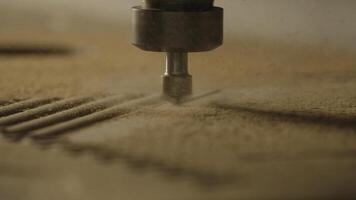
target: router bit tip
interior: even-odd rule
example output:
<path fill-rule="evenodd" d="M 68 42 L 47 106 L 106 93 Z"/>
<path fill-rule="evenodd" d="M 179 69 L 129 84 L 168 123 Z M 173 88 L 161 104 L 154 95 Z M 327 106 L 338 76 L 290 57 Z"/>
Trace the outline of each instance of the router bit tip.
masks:
<path fill-rule="evenodd" d="M 192 95 L 192 76 L 188 75 L 181 76 L 171 75 L 165 75 L 161 78 L 163 78 L 163 93 L 165 97 L 169 100 L 173 101 L 178 104 L 185 98 L 191 95 Z"/>

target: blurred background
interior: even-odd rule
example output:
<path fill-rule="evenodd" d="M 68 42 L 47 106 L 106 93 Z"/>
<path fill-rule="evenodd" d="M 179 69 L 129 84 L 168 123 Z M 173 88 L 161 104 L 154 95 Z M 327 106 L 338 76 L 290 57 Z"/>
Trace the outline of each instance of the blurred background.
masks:
<path fill-rule="evenodd" d="M 277 0 L 216 0 L 216 4 L 225 8 L 226 12 L 225 23 L 226 21 L 226 36 L 238 39 L 242 39 L 246 37 L 256 37 L 287 42 L 307 44 L 321 44 L 331 46 L 351 48 L 355 49 L 356 33 L 356 28 L 355 24 L 356 16 L 356 2 L 352 0 Z M 2 0 L 0 3 L 1 15 L 1 32 L 13 29 L 23 29 L 35 26 L 49 31 L 88 30 L 87 23 L 91 21 L 100 22 L 104 24 L 111 24 L 113 28 L 123 25 L 129 25 L 131 21 L 131 12 L 130 7 L 142 3 L 138 0 L 56 0 L 52 1 L 32 0 Z M 97 27 L 89 30 L 94 31 L 107 31 Z M 20 11 L 23 15 L 16 14 L 16 11 Z"/>

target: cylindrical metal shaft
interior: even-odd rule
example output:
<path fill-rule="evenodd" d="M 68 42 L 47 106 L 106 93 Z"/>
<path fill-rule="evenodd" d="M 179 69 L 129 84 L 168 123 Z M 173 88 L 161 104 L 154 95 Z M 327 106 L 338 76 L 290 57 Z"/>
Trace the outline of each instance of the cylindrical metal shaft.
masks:
<path fill-rule="evenodd" d="M 166 71 L 163 77 L 163 92 L 165 96 L 176 101 L 179 101 L 185 97 L 192 94 L 192 78 L 188 71 L 188 52 L 167 52 L 166 61 Z"/>
<path fill-rule="evenodd" d="M 214 6 L 213 5 L 214 0 L 144 0 L 145 7 L 147 8 L 151 8 L 169 10 L 186 10 L 184 11 L 191 10 L 189 11 L 196 10 L 205 10 L 209 9 Z"/>
<path fill-rule="evenodd" d="M 163 77 L 163 95 L 179 103 L 181 99 L 192 94 L 192 77 L 188 71 L 188 52 L 199 52 L 212 50 L 223 44 L 223 9 L 218 7 L 214 7 L 214 0 L 143 0 L 143 5 L 133 7 L 133 44 L 143 50 L 161 52 L 167 52 L 166 63 L 166 71 Z"/>
<path fill-rule="evenodd" d="M 184 52 L 167 52 L 166 59 L 166 71 L 165 75 L 174 75 L 179 76 L 188 75 L 188 53 Z"/>

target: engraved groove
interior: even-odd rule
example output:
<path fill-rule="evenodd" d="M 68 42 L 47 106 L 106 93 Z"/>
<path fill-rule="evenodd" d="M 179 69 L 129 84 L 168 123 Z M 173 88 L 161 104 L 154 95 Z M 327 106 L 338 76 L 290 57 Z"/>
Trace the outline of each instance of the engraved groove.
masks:
<path fill-rule="evenodd" d="M 0 126 L 3 126 L 2 131 L 6 136 L 19 135 L 25 136 L 29 134 L 34 138 L 39 139 L 47 136 L 59 134 L 70 130 L 75 129 L 109 119 L 138 110 L 143 107 L 158 104 L 162 104 L 166 101 L 161 101 L 161 95 L 156 94 L 144 97 L 143 95 L 122 95 L 108 96 L 96 98 L 92 97 L 76 97 L 61 100 L 58 98 L 42 98 L 25 100 L 8 104 L 0 108 Z M 189 97 L 180 103 L 183 104 L 199 100 L 216 94 L 221 91 L 216 90 Z"/>
<path fill-rule="evenodd" d="M 0 117 L 2 117 L 10 115 L 24 111 L 24 110 L 33 108 L 50 103 L 55 101 L 59 99 L 57 98 L 37 98 L 35 99 L 31 99 L 18 102 L 4 106 L 0 108 Z"/>
<path fill-rule="evenodd" d="M 36 129 L 41 128 L 58 123 L 70 120 L 79 117 L 99 111 L 130 99 L 135 98 L 135 96 L 128 96 L 119 95 L 115 96 L 108 97 L 92 102 L 76 107 L 72 109 L 56 113 L 51 115 L 36 119 L 16 125 L 5 127 L 4 130 L 5 133 L 19 133 L 28 132 Z"/>
<path fill-rule="evenodd" d="M 93 100 L 93 98 L 89 97 L 76 97 L 72 98 L 58 101 L 42 106 L 28 110 L 12 115 L 6 117 L 0 118 L 0 126 L 9 125 L 20 123 L 28 120 L 32 120 L 43 116 L 48 115 L 64 110 L 69 109 L 87 102 L 91 100 Z"/>
<path fill-rule="evenodd" d="M 127 102 L 99 111 L 69 121 L 58 124 L 42 129 L 35 130 L 29 133 L 30 137 L 34 139 L 46 139 L 50 137 L 53 137 L 64 132 L 75 129 L 95 123 L 116 117 L 121 115 L 128 114 L 129 112 L 137 110 L 142 107 L 156 105 L 160 103 L 160 96 L 154 95 L 155 96 L 150 96 Z"/>

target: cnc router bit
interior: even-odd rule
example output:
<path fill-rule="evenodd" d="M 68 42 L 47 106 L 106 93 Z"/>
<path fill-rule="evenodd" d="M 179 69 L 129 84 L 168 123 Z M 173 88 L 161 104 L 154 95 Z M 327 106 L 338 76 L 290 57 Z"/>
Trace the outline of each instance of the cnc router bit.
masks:
<path fill-rule="evenodd" d="M 159 52 L 166 52 L 166 71 L 163 77 L 163 94 L 167 97 L 178 102 L 185 97 L 192 94 L 192 78 L 188 71 L 188 52 L 199 52 L 212 50 L 223 44 L 223 9 L 218 7 L 214 7 L 214 0 L 144 0 L 144 5 L 133 7 L 133 44 L 143 50 Z"/>

